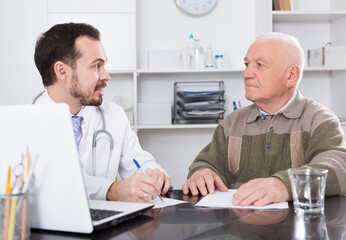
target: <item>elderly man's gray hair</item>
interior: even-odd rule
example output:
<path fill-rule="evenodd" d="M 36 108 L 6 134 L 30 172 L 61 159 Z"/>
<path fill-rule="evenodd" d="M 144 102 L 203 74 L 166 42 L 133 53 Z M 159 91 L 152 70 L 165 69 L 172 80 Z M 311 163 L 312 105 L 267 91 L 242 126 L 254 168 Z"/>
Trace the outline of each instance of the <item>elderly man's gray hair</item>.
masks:
<path fill-rule="evenodd" d="M 257 36 L 256 41 L 275 40 L 283 41 L 284 42 L 294 47 L 295 51 L 293 53 L 292 51 L 293 58 L 296 64 L 299 66 L 300 70 L 300 74 L 299 79 L 297 85 L 297 87 L 303 75 L 304 67 L 305 62 L 303 49 L 298 41 L 295 37 L 285 34 L 277 32 L 270 32 L 268 33 L 263 33 Z"/>

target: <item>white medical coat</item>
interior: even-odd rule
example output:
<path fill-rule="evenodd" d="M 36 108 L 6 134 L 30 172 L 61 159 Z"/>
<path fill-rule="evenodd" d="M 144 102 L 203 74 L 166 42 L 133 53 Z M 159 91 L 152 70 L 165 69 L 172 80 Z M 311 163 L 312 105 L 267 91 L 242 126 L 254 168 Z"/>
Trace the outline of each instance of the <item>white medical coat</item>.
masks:
<path fill-rule="evenodd" d="M 84 106 L 77 115 L 83 117 L 82 126 L 82 137 L 79 148 L 79 155 L 85 180 L 88 195 L 90 199 L 98 199 L 105 200 L 107 192 L 110 186 L 115 181 L 118 171 L 121 178 L 125 179 L 133 175 L 138 170 L 133 161 L 134 157 L 141 166 L 144 172 L 147 168 L 158 169 L 168 175 L 154 159 L 152 155 L 142 149 L 139 143 L 137 135 L 133 132 L 125 113 L 120 106 L 112 102 L 104 100 L 101 107 L 105 120 L 106 130 L 113 136 L 114 146 L 109 162 L 110 145 L 110 141 L 106 134 L 101 133 L 97 135 L 96 155 L 96 162 L 93 168 L 92 153 L 92 143 L 93 135 L 97 130 L 102 129 L 103 124 L 101 114 L 98 108 L 94 106 Z M 36 104 L 54 104 L 55 102 L 51 99 L 46 91 L 37 99 Z"/>

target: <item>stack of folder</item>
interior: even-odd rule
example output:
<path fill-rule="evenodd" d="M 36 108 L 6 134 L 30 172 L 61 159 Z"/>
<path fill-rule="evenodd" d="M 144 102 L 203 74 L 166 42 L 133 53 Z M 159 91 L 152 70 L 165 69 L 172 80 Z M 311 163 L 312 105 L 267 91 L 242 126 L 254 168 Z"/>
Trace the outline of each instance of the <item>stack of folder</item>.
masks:
<path fill-rule="evenodd" d="M 175 83 L 174 108 L 174 114 L 173 123 L 180 124 L 190 124 L 213 123 L 217 123 L 223 119 L 224 111 L 225 113 L 224 106 L 225 101 L 224 98 L 223 82 L 218 81 L 216 82 L 179 82 Z M 188 91 L 183 89 L 190 89 L 197 89 L 199 88 L 204 90 L 192 90 Z M 210 90 L 207 89 L 210 87 Z"/>

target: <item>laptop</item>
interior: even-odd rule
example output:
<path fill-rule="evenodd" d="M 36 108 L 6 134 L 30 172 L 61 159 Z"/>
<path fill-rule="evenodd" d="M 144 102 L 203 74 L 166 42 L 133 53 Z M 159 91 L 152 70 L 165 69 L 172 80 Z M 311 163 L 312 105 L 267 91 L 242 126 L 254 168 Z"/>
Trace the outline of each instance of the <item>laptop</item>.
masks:
<path fill-rule="evenodd" d="M 38 157 L 35 169 L 35 175 L 34 186 L 32 190 L 30 212 L 32 228 L 61 231 L 84 233 L 88 233 L 114 225 L 139 215 L 152 208 L 154 204 L 92 200 L 88 200 L 82 171 L 75 142 L 69 108 L 66 104 L 53 104 L 51 105 L 31 105 L 9 106 L 0 106 L 0 169 L 6 164 L 13 166 L 21 162 L 22 154 L 29 148 L 31 159 Z M 107 217 L 92 219 L 95 211 L 98 217 L 100 210 L 106 210 Z"/>

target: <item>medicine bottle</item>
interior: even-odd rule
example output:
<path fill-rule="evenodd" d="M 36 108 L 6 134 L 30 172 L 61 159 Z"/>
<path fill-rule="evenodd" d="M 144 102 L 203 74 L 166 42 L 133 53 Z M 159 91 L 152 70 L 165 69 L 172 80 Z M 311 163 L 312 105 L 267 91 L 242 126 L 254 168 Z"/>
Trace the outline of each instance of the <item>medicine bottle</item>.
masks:
<path fill-rule="evenodd" d="M 223 55 L 215 55 L 215 67 L 218 68 L 223 68 Z"/>
<path fill-rule="evenodd" d="M 182 67 L 185 68 L 191 68 L 192 60 L 192 51 L 194 44 L 193 34 L 191 34 L 189 38 L 189 40 L 187 44 L 183 47 L 182 52 L 182 60 L 181 58 L 182 63 Z"/>
<path fill-rule="evenodd" d="M 204 57 L 203 48 L 200 44 L 198 37 L 197 39 L 194 39 L 194 44 L 192 54 L 192 68 L 204 68 Z"/>

